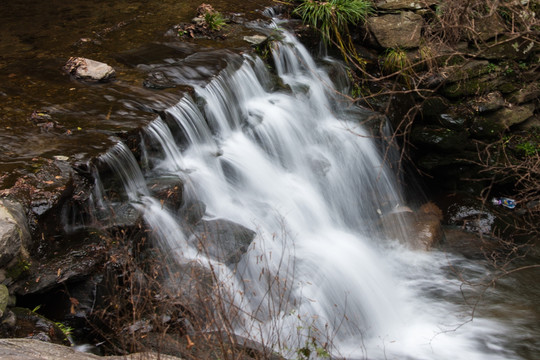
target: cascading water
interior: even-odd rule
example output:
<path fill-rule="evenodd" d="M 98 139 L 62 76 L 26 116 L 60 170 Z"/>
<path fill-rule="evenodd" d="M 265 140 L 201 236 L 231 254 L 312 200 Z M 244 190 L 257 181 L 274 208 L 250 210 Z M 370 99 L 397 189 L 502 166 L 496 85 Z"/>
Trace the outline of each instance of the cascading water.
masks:
<path fill-rule="evenodd" d="M 205 220 L 225 219 L 255 231 L 257 236 L 238 261 L 229 266 L 194 247 L 190 231 L 178 217 L 175 210 L 162 206 L 144 186 L 143 173 L 121 145 L 103 161 L 118 172 L 132 205 L 142 212 L 157 242 L 165 251 L 174 253 L 179 262 L 194 260 L 212 268 L 221 282 L 220 295 L 227 299 L 226 306 L 236 318 L 230 320 L 236 333 L 273 347 L 287 357 L 296 357 L 295 349 L 325 345 L 329 352 L 335 357 L 382 359 L 505 359 L 517 357 L 498 338 L 502 325 L 486 318 L 467 323 L 470 309 L 460 305 L 459 281 L 449 279 L 448 264 L 462 261 L 447 254 L 415 252 L 391 239 L 384 239 L 378 228 L 379 213 L 403 202 L 395 177 L 385 165 L 379 147 L 360 124 L 362 112 L 339 96 L 329 76 L 291 35 L 283 33 L 284 40 L 274 43 L 273 56 L 277 74 L 285 86 L 274 90 L 270 75 L 260 59 L 247 56 L 239 69 L 227 68 L 205 87 L 196 87 L 196 96 L 204 106 L 200 109 L 188 95 L 167 111 L 167 122 L 158 119 L 148 127 L 144 140 L 153 144 L 153 154 L 146 154 L 149 166 L 144 173 L 146 177 L 173 176 L 183 180 L 185 199 L 205 203 Z M 173 134 L 178 129 L 187 144 L 179 145 Z M 467 265 L 470 272 L 484 270 Z"/>

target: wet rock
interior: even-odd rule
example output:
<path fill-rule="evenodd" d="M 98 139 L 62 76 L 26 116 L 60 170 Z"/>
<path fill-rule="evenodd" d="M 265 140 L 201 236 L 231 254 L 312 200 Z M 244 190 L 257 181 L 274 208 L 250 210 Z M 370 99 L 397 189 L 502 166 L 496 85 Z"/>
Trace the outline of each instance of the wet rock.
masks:
<path fill-rule="evenodd" d="M 187 311 L 189 320 L 196 322 L 200 325 L 204 324 L 214 314 L 216 309 L 213 301 L 216 288 L 214 281 L 216 274 L 214 273 L 215 269 L 210 268 L 208 264 L 204 264 L 198 261 L 179 261 L 170 273 L 163 285 L 161 291 L 171 304 L 180 304 Z"/>
<path fill-rule="evenodd" d="M 256 234 L 255 232 L 239 224 L 223 219 L 216 220 L 203 220 L 194 229 L 189 241 L 197 247 L 200 252 L 228 265 L 233 264 L 238 262 L 243 254 L 247 251 Z"/>
<path fill-rule="evenodd" d="M 496 252 L 498 247 L 495 241 L 487 236 L 482 236 L 479 234 L 469 232 L 462 228 L 453 226 L 444 226 L 444 242 L 443 249 L 457 252 L 470 259 L 491 259 L 494 252 Z"/>
<path fill-rule="evenodd" d="M 23 208 L 20 204 L 6 200 L 0 200 L 0 268 L 5 266 L 11 261 L 17 257 L 23 248 L 28 247 L 31 241 L 29 231 L 27 227 L 26 217 Z"/>
<path fill-rule="evenodd" d="M 440 96 L 435 96 L 428 98 L 422 102 L 421 112 L 423 119 L 426 120 L 438 119 L 440 115 L 446 113 L 448 108 L 449 108 L 450 104 L 448 100 Z"/>
<path fill-rule="evenodd" d="M 115 70 L 111 66 L 101 62 L 85 58 L 79 57 L 71 57 L 64 66 L 64 70 L 78 79 L 89 81 L 97 81 L 104 82 L 109 80 L 115 76 Z"/>
<path fill-rule="evenodd" d="M 398 239 L 414 249 L 421 250 L 429 250 L 441 242 L 443 234 L 441 224 L 442 216 L 442 212 L 434 203 L 426 203 L 420 207 L 418 211 L 415 212 L 407 206 L 400 206 L 395 208 L 390 212 L 382 216 L 381 221 L 386 236 L 394 239 Z"/>
<path fill-rule="evenodd" d="M 11 291 L 18 295 L 24 295 L 38 293 L 42 293 L 59 285 L 84 279 L 94 273 L 99 266 L 105 262 L 106 258 L 106 245 L 102 243 L 99 233 L 95 232 L 87 235 L 79 234 L 86 238 L 83 242 L 73 243 L 71 248 L 65 249 L 63 253 L 53 254 L 50 258 L 33 261 L 25 276 L 10 286 Z"/>
<path fill-rule="evenodd" d="M 464 114 L 450 113 L 441 113 L 439 117 L 439 120 L 440 124 L 446 128 L 454 130 L 462 130 L 466 124 L 467 123 L 467 119 L 462 115 Z"/>
<path fill-rule="evenodd" d="M 131 204 L 127 203 L 113 203 L 104 208 L 96 209 L 95 217 L 98 222 L 108 229 L 119 228 L 127 229 L 136 227 L 142 222 L 142 213 Z"/>
<path fill-rule="evenodd" d="M 260 45 L 267 41 L 269 39 L 268 36 L 262 35 L 254 35 L 250 36 L 244 36 L 243 38 L 244 40 L 252 45 L 256 45 L 254 46 Z"/>
<path fill-rule="evenodd" d="M 312 155 L 308 155 L 309 166 L 313 172 L 322 177 L 326 175 L 333 165 L 330 162 L 324 155 L 320 154 L 314 154 Z"/>
<path fill-rule="evenodd" d="M 205 86 L 217 75 L 230 65 L 232 70 L 238 68 L 242 62 L 242 56 L 226 50 L 211 50 L 209 51 L 201 51 L 170 63 L 164 64 L 157 64 L 150 66 L 138 66 L 142 70 L 148 70 L 149 74 L 145 82 L 146 87 L 166 88 L 175 86 L 182 87 L 186 84 Z"/>
<path fill-rule="evenodd" d="M 452 156 L 430 152 L 423 155 L 419 158 L 417 162 L 418 166 L 423 169 L 431 171 L 443 169 L 446 171 L 448 167 L 456 167 L 469 164 L 470 165 L 472 160 L 477 160 L 478 156 L 478 152 L 466 151 L 462 151 L 459 158 L 454 155 Z"/>
<path fill-rule="evenodd" d="M 525 86 L 517 91 L 510 94 L 508 98 L 509 102 L 516 104 L 520 104 L 524 103 L 540 98 L 540 86 L 537 82 L 533 82 L 525 85 Z"/>
<path fill-rule="evenodd" d="M 142 359 L 149 360 L 180 360 L 180 358 L 159 353 L 138 353 L 119 356 L 106 356 L 104 357 L 78 351 L 71 347 L 39 341 L 32 339 L 0 339 L 0 358 L 15 360 L 56 360 L 60 359 L 81 360 L 98 360 L 102 359 L 115 360 L 138 360 Z"/>
<path fill-rule="evenodd" d="M 399 47 L 406 48 L 417 48 L 420 44 L 420 40 L 421 30 L 424 24 L 423 17 L 412 12 L 405 11 L 398 14 L 390 14 L 377 17 L 371 17 L 368 21 L 368 26 L 370 31 L 380 45 L 385 48 L 395 48 Z"/>
<path fill-rule="evenodd" d="M 425 1 L 421 0 L 417 1 L 405 0 L 379 0 L 374 2 L 375 8 L 383 10 L 415 10 L 424 9 L 436 4 L 437 2 L 433 0 L 427 0 Z"/>
<path fill-rule="evenodd" d="M 421 127 L 415 127 L 411 134 L 411 138 L 414 143 L 440 150 L 457 152 L 458 151 L 464 150 L 467 144 L 468 136 L 467 132 L 463 131 L 457 131 L 446 128 L 431 126 L 425 126 Z"/>
<path fill-rule="evenodd" d="M 147 78 L 143 82 L 143 86 L 147 88 L 152 89 L 161 90 L 169 88 L 173 88 L 178 85 L 170 81 L 162 71 L 153 71 L 147 75 Z"/>
<path fill-rule="evenodd" d="M 175 210 L 179 208 L 182 202 L 183 190 L 184 185 L 182 180 L 177 176 L 163 176 L 158 178 L 152 179 L 148 181 L 148 187 L 152 196 L 159 200 L 164 206 Z"/>
<path fill-rule="evenodd" d="M 492 92 L 482 97 L 476 98 L 471 102 L 471 105 L 476 112 L 481 113 L 489 112 L 497 110 L 501 108 L 505 105 L 505 100 L 500 92 Z"/>
<path fill-rule="evenodd" d="M 197 200 L 189 200 L 184 203 L 180 209 L 179 214 L 180 216 L 188 225 L 193 226 L 197 225 L 203 217 L 206 211 L 206 205 L 204 202 Z"/>
<path fill-rule="evenodd" d="M 437 207 L 434 203 L 430 202 L 429 203 L 423 204 L 416 213 L 417 216 L 414 224 L 415 240 L 418 248 L 429 250 L 442 242 L 443 234 L 441 222 L 443 215 L 441 209 Z"/>
<path fill-rule="evenodd" d="M 447 207 L 445 214 L 447 224 L 455 226 L 472 233 L 483 234 L 490 234 L 493 230 L 493 226 L 495 222 L 496 216 L 478 200 L 466 197 L 462 198 L 458 198 Z"/>

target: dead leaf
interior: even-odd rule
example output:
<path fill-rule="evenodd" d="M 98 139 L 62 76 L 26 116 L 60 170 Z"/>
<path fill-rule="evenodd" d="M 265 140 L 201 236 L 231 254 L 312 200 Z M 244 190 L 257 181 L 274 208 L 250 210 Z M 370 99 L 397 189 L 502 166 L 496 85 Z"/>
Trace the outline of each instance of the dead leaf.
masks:
<path fill-rule="evenodd" d="M 188 350 L 192 348 L 194 345 L 195 347 L 195 343 L 190 339 L 189 335 L 186 335 L 187 343 L 186 347 Z"/>

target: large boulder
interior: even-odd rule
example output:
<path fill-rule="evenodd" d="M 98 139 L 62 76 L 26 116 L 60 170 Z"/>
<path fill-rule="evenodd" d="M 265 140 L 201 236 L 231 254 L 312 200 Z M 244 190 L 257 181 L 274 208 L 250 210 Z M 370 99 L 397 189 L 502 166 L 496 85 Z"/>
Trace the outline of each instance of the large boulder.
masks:
<path fill-rule="evenodd" d="M 22 207 L 20 204 L 6 200 L 0 200 L 0 268 L 5 266 L 16 257 L 18 256 L 22 249 L 30 243 L 30 235 L 26 223 L 26 218 Z"/>
<path fill-rule="evenodd" d="M 385 48 L 417 48 L 420 44 L 420 37 L 422 28 L 424 25 L 424 20 L 421 16 L 412 12 L 405 11 L 398 14 L 389 14 L 381 16 L 369 18 L 368 23 L 369 30 L 380 45 Z"/>

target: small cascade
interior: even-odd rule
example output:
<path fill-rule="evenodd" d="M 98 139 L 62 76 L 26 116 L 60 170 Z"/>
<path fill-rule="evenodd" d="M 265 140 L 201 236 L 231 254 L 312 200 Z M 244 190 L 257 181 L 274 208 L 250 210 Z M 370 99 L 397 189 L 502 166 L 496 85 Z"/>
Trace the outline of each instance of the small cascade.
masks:
<path fill-rule="evenodd" d="M 195 99 L 186 96 L 146 128 L 142 150 L 147 164 L 143 173 L 128 148 L 120 143 L 101 159 L 121 182 L 128 202 L 142 213 L 157 244 L 180 263 L 195 261 L 213 271 L 220 284 L 215 294 L 221 296 L 224 314 L 236 333 L 271 347 L 292 359 L 299 348 L 323 346 L 333 357 L 381 359 L 481 359 L 486 352 L 494 359 L 512 356 L 504 351 L 492 356 L 491 349 L 498 348 L 496 324 L 481 318 L 464 333 L 459 331 L 464 310 L 445 298 L 459 291 L 459 283 L 449 281 L 443 267 L 449 260 L 447 255 L 414 252 L 393 239 L 386 239 L 380 227 L 379 214 L 403 203 L 398 181 L 386 162 L 392 155 L 361 125 L 366 113 L 340 96 L 328 75 L 292 35 L 284 33 L 284 40 L 274 43 L 272 52 L 277 74 L 284 86 L 273 86 L 270 73 L 259 58 L 246 56 L 240 68 L 227 67 L 205 87 L 195 86 Z M 203 217 L 191 223 L 181 215 L 183 210 L 164 205 L 152 196 L 146 183 L 159 176 L 173 177 L 183 184 L 183 205 L 190 203 L 204 204 Z M 197 234 L 201 226 L 222 226 L 221 230 L 244 234 L 251 239 L 241 254 L 223 260 L 221 250 L 202 251 Z M 97 180 L 95 202 L 107 202 L 107 189 Z"/>

